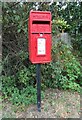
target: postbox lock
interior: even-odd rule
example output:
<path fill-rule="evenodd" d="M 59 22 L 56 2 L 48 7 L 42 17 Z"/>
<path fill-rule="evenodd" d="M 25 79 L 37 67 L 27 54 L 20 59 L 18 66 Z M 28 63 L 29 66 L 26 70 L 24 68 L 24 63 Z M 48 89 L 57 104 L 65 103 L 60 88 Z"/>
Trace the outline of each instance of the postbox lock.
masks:
<path fill-rule="evenodd" d="M 40 33 L 40 37 L 42 37 L 44 35 Z"/>

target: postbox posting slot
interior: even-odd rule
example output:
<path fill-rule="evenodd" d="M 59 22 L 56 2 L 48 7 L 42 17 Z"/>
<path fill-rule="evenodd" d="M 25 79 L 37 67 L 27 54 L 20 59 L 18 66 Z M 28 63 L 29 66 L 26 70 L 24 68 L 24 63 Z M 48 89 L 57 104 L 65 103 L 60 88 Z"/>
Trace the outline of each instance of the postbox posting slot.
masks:
<path fill-rule="evenodd" d="M 36 32 L 42 33 L 47 32 L 45 33 L 50 33 L 51 31 L 51 29 L 50 24 L 51 26 L 50 21 L 32 21 L 32 33 L 38 33 Z"/>
<path fill-rule="evenodd" d="M 32 24 L 48 24 L 49 26 L 50 22 L 51 21 L 32 21 Z"/>

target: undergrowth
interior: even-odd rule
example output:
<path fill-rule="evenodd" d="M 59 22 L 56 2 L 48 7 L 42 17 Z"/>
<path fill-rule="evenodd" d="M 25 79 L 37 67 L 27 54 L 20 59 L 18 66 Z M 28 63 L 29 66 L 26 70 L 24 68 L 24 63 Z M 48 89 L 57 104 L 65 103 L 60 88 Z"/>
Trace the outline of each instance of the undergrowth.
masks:
<path fill-rule="evenodd" d="M 56 88 L 66 90 L 70 90 L 80 92 L 80 90 L 82 83 L 81 78 L 82 80 L 82 68 L 79 61 L 76 58 L 73 54 L 72 51 L 72 49 L 63 43 L 59 42 L 59 43 L 53 45 L 52 51 L 52 55 L 53 59 L 51 63 L 47 64 L 45 64 L 41 65 L 41 81 L 42 97 L 43 99 L 45 90 L 48 86 L 48 88 Z M 28 66 L 26 66 L 21 62 L 19 70 L 15 75 L 8 76 L 10 75 L 5 75 L 3 74 L 1 78 L 2 80 L 2 87 L 3 97 L 4 99 L 8 99 L 10 101 L 14 104 L 19 105 L 23 104 L 24 105 L 28 105 L 32 103 L 36 103 L 37 97 L 36 79 L 36 66 L 32 64 L 29 62 Z M 21 53 L 20 55 L 21 61 L 24 61 L 24 59 L 28 58 L 28 55 L 26 58 L 26 52 L 25 55 Z"/>

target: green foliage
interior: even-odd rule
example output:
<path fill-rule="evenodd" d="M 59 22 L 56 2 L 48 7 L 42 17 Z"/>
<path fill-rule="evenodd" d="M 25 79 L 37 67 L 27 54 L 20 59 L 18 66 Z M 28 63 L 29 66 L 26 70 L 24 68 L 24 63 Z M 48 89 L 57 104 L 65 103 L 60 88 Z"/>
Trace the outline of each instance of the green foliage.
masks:
<path fill-rule="evenodd" d="M 21 104 L 26 105 L 28 105 L 32 103 L 36 103 L 37 97 L 37 91 L 36 87 L 34 87 L 30 85 L 27 84 L 25 88 L 24 86 L 23 89 L 19 89 L 18 85 L 17 87 L 15 81 L 15 80 L 13 76 L 9 77 L 4 77 L 3 75 L 2 79 L 3 85 L 2 90 L 4 99 L 7 99 L 13 103 L 13 104 L 18 105 L 23 105 Z M 44 93 L 42 90 L 41 96 L 42 94 L 42 98 L 44 98 Z"/>
<path fill-rule="evenodd" d="M 36 103 L 36 97 L 37 99 L 36 92 L 36 88 L 33 88 L 33 86 L 28 86 L 21 91 L 18 90 L 20 89 L 15 88 L 14 92 L 13 92 L 11 97 L 10 100 L 11 100 L 13 104 L 19 105 L 23 104 L 24 105 L 28 105 L 32 103 Z"/>
<path fill-rule="evenodd" d="M 29 14 L 30 10 L 35 10 L 37 4 L 33 2 L 26 3 L 24 2 L 20 2 L 16 3 L 12 2 L 13 3 L 9 3 L 3 2 L 5 3 L 2 3 L 3 29 L 3 44 L 2 42 L 3 47 L 2 70 L 2 90 L 4 98 L 7 99 L 11 100 L 14 104 L 19 104 L 17 105 L 23 104 L 27 105 L 25 104 L 35 103 L 36 101 L 36 80 L 35 65 L 32 65 L 29 60 L 28 56 L 28 52 L 27 48 L 28 44 L 28 31 L 27 27 Z M 52 55 L 53 61 L 49 64 L 44 64 L 41 69 L 42 85 L 41 83 L 42 90 L 45 90 L 47 86 L 48 87 L 56 88 L 69 89 L 74 90 L 79 92 L 80 91 L 80 87 L 82 84 L 82 70 L 81 66 L 79 62 L 73 54 L 72 50 L 66 45 L 62 43 L 58 43 L 54 45 L 53 46 L 52 51 Z M 82 39 L 81 34 L 82 22 L 81 18 L 82 16 L 81 11 L 82 7 L 82 3 L 77 2 L 73 3 L 72 2 L 68 3 L 62 3 L 60 2 L 58 6 L 55 1 L 50 7 L 48 3 L 40 3 L 42 2 L 38 3 L 38 9 L 46 11 L 47 10 L 51 10 L 52 14 L 52 32 L 54 36 L 61 32 L 60 31 L 64 30 L 70 31 L 71 34 L 74 34 L 73 38 L 74 38 L 72 41 L 74 49 L 78 49 L 78 50 L 80 54 L 82 50 Z M 64 10 L 63 8 L 66 4 L 66 8 Z M 76 33 L 81 33 L 77 35 Z M 81 54 L 79 55 L 82 56 Z"/>
<path fill-rule="evenodd" d="M 80 92 L 81 78 L 82 71 L 81 73 L 82 68 L 79 62 L 72 53 L 70 48 L 66 45 L 60 42 L 56 44 L 55 44 L 53 48 L 53 62 L 48 65 L 48 64 L 45 65 L 42 70 L 44 74 L 43 75 L 44 83 L 49 87 L 57 88 L 70 89 Z"/>
<path fill-rule="evenodd" d="M 54 30 L 56 26 L 59 30 L 60 31 L 64 32 L 66 30 L 70 30 L 71 26 L 66 23 L 68 22 L 63 19 L 59 18 L 56 20 L 53 19 L 52 24 L 53 22 L 53 28 Z"/>
<path fill-rule="evenodd" d="M 11 76 L 6 77 L 8 76 L 3 76 L 1 77 L 2 83 L 2 91 L 4 95 L 5 98 L 8 98 L 9 95 L 10 97 L 12 93 L 13 93 L 15 85 L 15 81 L 14 76 L 10 77 Z"/>
<path fill-rule="evenodd" d="M 34 69 L 35 71 L 35 66 L 31 65 L 27 68 L 25 66 L 24 69 L 20 70 L 17 74 L 17 78 L 19 83 L 23 83 L 25 86 L 28 85 L 34 85 L 35 79 L 35 73 Z"/>

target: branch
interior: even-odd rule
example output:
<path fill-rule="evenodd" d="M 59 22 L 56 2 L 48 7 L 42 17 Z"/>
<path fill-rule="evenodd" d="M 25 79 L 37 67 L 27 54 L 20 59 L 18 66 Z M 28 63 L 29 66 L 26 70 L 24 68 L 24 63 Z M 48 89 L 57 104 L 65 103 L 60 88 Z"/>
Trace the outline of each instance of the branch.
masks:
<path fill-rule="evenodd" d="M 12 25 L 2 27 L 6 29 L 13 27 L 16 27 L 18 25 L 16 24 L 12 24 Z"/>
<path fill-rule="evenodd" d="M 14 4 L 10 7 L 12 8 L 19 4 L 21 2 L 18 2 Z"/>

